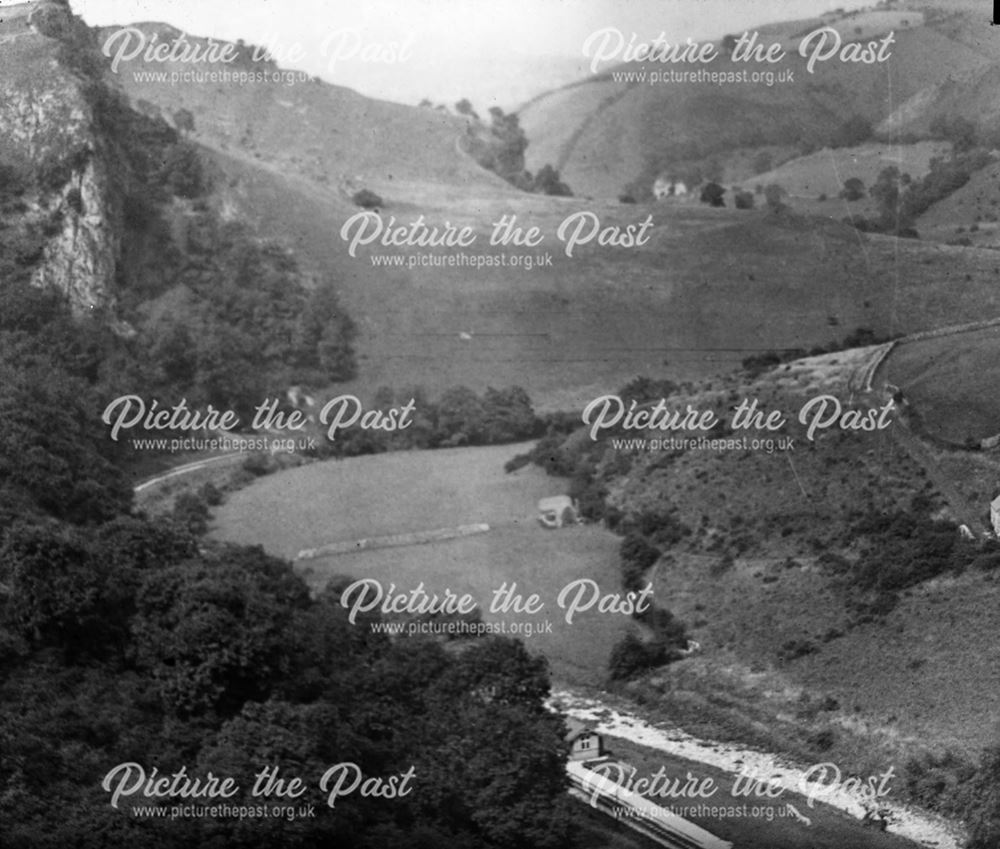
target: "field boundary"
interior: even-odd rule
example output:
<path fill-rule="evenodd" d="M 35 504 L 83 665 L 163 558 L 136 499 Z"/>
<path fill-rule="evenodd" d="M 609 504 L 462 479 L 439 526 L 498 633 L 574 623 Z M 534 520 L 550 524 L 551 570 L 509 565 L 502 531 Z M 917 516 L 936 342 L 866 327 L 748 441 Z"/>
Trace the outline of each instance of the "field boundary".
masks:
<path fill-rule="evenodd" d="M 449 528 L 412 532 L 353 540 L 337 541 L 315 548 L 300 550 L 295 560 L 307 560 L 327 556 L 343 555 L 362 551 L 393 547 L 401 547 L 438 542 L 478 535 L 490 531 L 490 525 L 483 523 L 477 523 Z"/>

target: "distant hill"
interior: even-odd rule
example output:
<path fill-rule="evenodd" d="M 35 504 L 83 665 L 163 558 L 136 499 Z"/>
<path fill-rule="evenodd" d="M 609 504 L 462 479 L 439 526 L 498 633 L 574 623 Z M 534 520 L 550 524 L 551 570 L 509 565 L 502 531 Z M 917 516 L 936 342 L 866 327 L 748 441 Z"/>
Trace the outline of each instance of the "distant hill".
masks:
<path fill-rule="evenodd" d="M 528 152 L 529 169 L 551 161 L 576 193 L 613 198 L 626 191 L 647 191 L 658 174 L 726 158 L 736 149 L 791 145 L 805 153 L 836 142 L 848 119 L 857 116 L 888 133 L 912 129 L 925 131 L 934 111 L 913 106 L 930 100 L 989 127 L 996 109 L 991 97 L 992 64 L 1000 60 L 1000 48 L 983 38 L 981 21 L 965 12 L 898 8 L 833 16 L 760 28 L 761 41 L 780 41 L 787 49 L 797 45 L 803 35 L 819 25 L 835 27 L 845 41 L 877 39 L 891 29 L 896 34 L 891 57 L 885 64 L 820 63 L 813 75 L 806 72 L 804 60 L 793 50 L 774 68 L 793 71 L 794 81 L 773 84 L 692 82 L 650 83 L 651 73 L 672 67 L 650 62 L 599 70 L 598 74 L 532 100 L 519 114 L 531 142 Z M 722 54 L 708 67 L 720 73 L 742 69 Z M 977 80 L 974 92 L 955 98 L 956 90 L 968 79 Z M 911 116 L 888 125 L 885 120 L 897 112 Z M 951 89 L 941 80 L 954 79 Z"/>
<path fill-rule="evenodd" d="M 349 89 L 332 85 L 295 71 L 282 71 L 271 61 L 252 61 L 252 45 L 238 44 L 239 60 L 231 65 L 212 65 L 209 69 L 237 74 L 281 74 L 279 81 L 167 83 L 170 74 L 208 69 L 174 62 L 152 64 L 123 62 L 111 80 L 123 89 L 138 110 L 174 121 L 179 110 L 188 110 L 193 117 L 192 138 L 238 156 L 248 156 L 334 187 L 349 181 L 411 179 L 417 177 L 438 182 L 465 185 L 497 185 L 499 180 L 456 153 L 455 139 L 465 128 L 465 121 L 442 111 L 409 107 L 365 97 Z M 156 33 L 161 41 L 174 39 L 181 31 L 163 23 L 140 23 L 135 26 L 150 38 Z M 164 73 L 164 80 L 141 78 L 141 72 Z M 97 33 L 101 42 L 119 28 L 104 28 Z M 186 35 L 193 44 L 204 44 L 207 40 Z"/>

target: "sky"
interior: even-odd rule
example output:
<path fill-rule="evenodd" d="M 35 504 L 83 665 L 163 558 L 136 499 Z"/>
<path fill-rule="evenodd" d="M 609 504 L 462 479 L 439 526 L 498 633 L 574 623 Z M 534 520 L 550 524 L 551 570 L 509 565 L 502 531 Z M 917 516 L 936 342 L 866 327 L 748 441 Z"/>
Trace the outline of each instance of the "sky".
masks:
<path fill-rule="evenodd" d="M 370 96 L 412 104 L 426 97 L 436 103 L 468 96 L 481 110 L 495 104 L 513 109 L 517 101 L 586 75 L 590 64 L 582 49 L 590 33 L 610 27 L 641 42 L 665 34 L 668 41 L 715 39 L 728 32 L 739 32 L 767 22 L 811 17 L 836 8 L 852 9 L 872 5 L 872 0 L 211 0 L 71 0 L 72 9 L 91 25 L 122 25 L 143 21 L 165 21 L 191 34 L 267 45 L 285 68 L 299 69 Z"/>

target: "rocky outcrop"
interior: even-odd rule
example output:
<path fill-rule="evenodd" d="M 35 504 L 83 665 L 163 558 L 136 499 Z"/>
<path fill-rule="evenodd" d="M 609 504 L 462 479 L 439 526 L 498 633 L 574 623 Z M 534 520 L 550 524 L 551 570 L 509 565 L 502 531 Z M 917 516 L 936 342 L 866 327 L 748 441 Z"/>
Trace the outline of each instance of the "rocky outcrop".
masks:
<path fill-rule="evenodd" d="M 102 144 L 86 92 L 87 81 L 65 65 L 60 41 L 39 30 L 52 30 L 52 21 L 42 29 L 35 25 L 39 14 L 47 11 L 62 31 L 74 22 L 63 7 L 43 4 L 30 16 L 31 30 L 20 30 L 0 50 L 0 150 L 7 161 L 31 173 L 32 190 L 25 199 L 24 226 L 45 233 L 45 243 L 40 261 L 32 272 L 32 282 L 40 286 L 53 286 L 66 294 L 76 314 L 114 305 L 113 286 L 120 249 L 118 217 L 107 165 L 102 155 L 109 147 Z"/>
<path fill-rule="evenodd" d="M 82 168 L 70 172 L 69 178 L 60 191 L 51 198 L 49 214 L 60 221 L 59 228 L 47 243 L 42 261 L 33 275 L 32 282 L 41 286 L 53 286 L 66 294 L 74 311 L 78 313 L 104 307 L 114 307 L 113 283 L 120 250 L 120 238 L 110 224 L 114 219 L 108 194 L 108 183 L 101 164 L 96 158 L 90 158 Z"/>

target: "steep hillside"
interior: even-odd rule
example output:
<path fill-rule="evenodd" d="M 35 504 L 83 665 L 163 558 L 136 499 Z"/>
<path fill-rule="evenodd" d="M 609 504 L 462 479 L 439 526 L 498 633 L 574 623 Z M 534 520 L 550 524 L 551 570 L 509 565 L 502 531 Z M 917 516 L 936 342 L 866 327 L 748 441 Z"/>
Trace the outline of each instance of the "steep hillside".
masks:
<path fill-rule="evenodd" d="M 465 129 L 465 120 L 433 109 L 421 109 L 375 100 L 298 72 L 284 71 L 267 58 L 254 61 L 254 45 L 237 44 L 236 62 L 195 69 L 178 61 L 148 64 L 140 60 L 122 61 L 109 78 L 123 89 L 138 110 L 175 122 L 179 110 L 187 110 L 193 118 L 193 126 L 185 125 L 192 138 L 238 156 L 248 156 L 304 176 L 335 191 L 372 180 L 420 179 L 447 184 L 503 187 L 502 182 L 458 153 L 455 140 Z M 181 35 L 180 31 L 161 22 L 132 25 L 150 40 L 155 36 L 167 43 Z M 104 42 L 118 32 L 119 28 L 103 28 L 97 35 Z M 232 75 L 215 83 L 203 77 L 213 71 Z M 185 33 L 190 44 L 204 45 L 207 41 Z"/>
<path fill-rule="evenodd" d="M 724 372 L 752 353 L 771 348 L 811 348 L 838 339 L 860 325 L 885 334 L 933 328 L 942 322 L 974 319 L 997 290 L 994 257 L 987 252 L 953 253 L 946 259 L 920 243 L 863 235 L 841 224 L 753 211 L 714 210 L 703 206 L 650 208 L 597 204 L 524 195 L 511 197 L 416 184 L 377 184 L 386 202 L 385 214 L 407 222 L 422 214 L 430 225 L 456 221 L 471 224 L 479 235 L 469 256 L 497 256 L 516 252 L 486 245 L 491 223 L 508 213 L 539 227 L 547 239 L 537 255 L 551 254 L 552 266 L 513 270 L 499 266 L 476 268 L 410 265 L 410 260 L 427 252 L 418 248 L 362 249 L 352 258 L 337 233 L 356 207 L 307 180 L 294 178 L 220 153 L 213 159 L 224 174 L 219 203 L 231 215 L 253 223 L 255 229 L 282 239 L 313 270 L 323 269 L 335 278 L 346 307 L 358 324 L 359 380 L 353 385 L 364 394 L 381 384 L 400 386 L 419 384 L 434 392 L 461 383 L 477 389 L 514 383 L 524 385 L 544 408 L 573 406 L 637 374 L 666 370 L 680 378 Z M 654 215 L 650 241 L 641 248 L 608 250 L 583 245 L 569 258 L 553 235 L 565 216 L 582 209 L 594 210 L 604 224 L 626 224 Z M 401 267 L 374 266 L 370 258 L 377 252 L 405 258 Z M 941 282 L 957 281 L 945 291 Z"/>
<path fill-rule="evenodd" d="M 995 248 L 1000 246 L 1000 166 L 995 160 L 970 176 L 968 182 L 952 194 L 931 206 L 918 220 L 918 226 L 924 238 L 956 244 Z"/>
<path fill-rule="evenodd" d="M 1000 379 L 1000 327 L 993 326 L 955 335 L 916 340 L 897 347 L 887 361 L 887 379 L 901 389 L 919 416 L 919 422 L 928 434 L 956 445 L 975 445 L 1000 433 L 1000 401 L 994 389 Z"/>
<path fill-rule="evenodd" d="M 793 144 L 804 152 L 835 141 L 845 130 L 845 120 L 857 115 L 876 125 L 909 99 L 923 97 L 943 79 L 982 70 L 993 57 L 961 37 L 965 32 L 948 16 L 928 16 L 926 22 L 919 12 L 896 11 L 788 24 L 762 31 L 761 38 L 791 47 L 817 23 L 839 29 L 845 41 L 875 39 L 891 28 L 896 36 L 889 60 L 882 64 L 820 63 L 813 74 L 806 73 L 805 60 L 793 51 L 773 68 L 775 74 L 786 68 L 795 78 L 784 82 L 664 82 L 653 74 L 688 67 L 646 62 L 604 70 L 589 79 L 534 100 L 519 113 L 532 144 L 528 152 L 529 168 L 552 160 L 576 193 L 614 198 L 625 190 L 646 191 L 659 173 L 705 166 L 735 148 Z M 740 71 L 747 66 L 721 55 L 707 67 L 716 72 Z M 978 119 L 984 102 L 970 100 L 962 112 Z"/>
<path fill-rule="evenodd" d="M 574 478 L 581 502 L 626 538 L 621 550 L 623 581 L 652 579 L 657 596 L 690 626 L 701 652 L 654 674 L 628 691 L 699 733 L 725 734 L 767 745 L 819 747 L 827 758 L 862 771 L 879 762 L 905 763 L 928 746 L 973 755 L 1000 731 L 1000 680 L 986 653 L 968 648 L 998 634 L 997 544 L 963 540 L 956 523 L 968 521 L 981 529 L 983 501 L 969 517 L 964 499 L 955 497 L 956 480 L 913 435 L 908 413 L 893 411 L 882 430 L 848 431 L 831 422 L 811 439 L 796 415 L 810 399 L 830 394 L 847 409 L 881 410 L 890 396 L 860 392 L 857 376 L 867 371 L 878 349 L 856 349 L 788 363 L 753 379 L 745 375 L 680 389 L 665 399 L 667 410 L 712 410 L 726 423 L 741 400 L 755 400 L 763 413 L 780 412 L 787 422 L 771 432 L 716 427 L 707 437 L 735 444 L 681 444 L 678 440 L 707 434 L 689 431 L 609 430 L 594 439 L 579 431 L 560 445 L 550 440 L 536 456 Z M 1000 467 L 995 455 L 981 458 L 997 481 Z M 651 402 L 637 381 L 629 391 Z M 653 554 L 640 562 L 636 553 L 650 545 Z"/>

